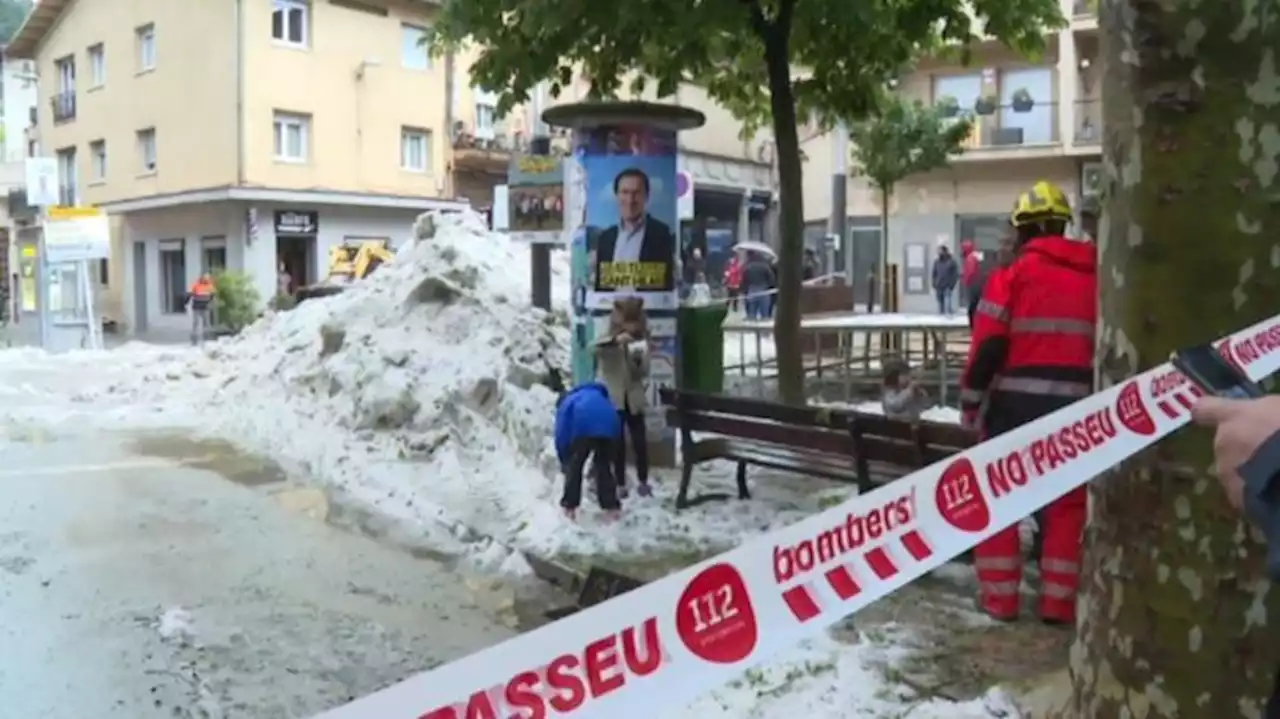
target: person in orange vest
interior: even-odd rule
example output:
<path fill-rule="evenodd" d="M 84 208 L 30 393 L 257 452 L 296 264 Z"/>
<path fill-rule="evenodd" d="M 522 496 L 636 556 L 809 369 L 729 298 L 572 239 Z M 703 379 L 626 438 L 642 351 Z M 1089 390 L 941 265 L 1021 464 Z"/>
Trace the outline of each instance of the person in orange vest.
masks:
<path fill-rule="evenodd" d="M 1015 233 L 1016 257 L 987 284 L 976 307 L 969 359 L 961 383 L 962 423 L 980 428 L 985 438 L 997 436 L 1071 404 L 1092 393 L 1094 348 L 1097 317 L 1097 256 L 1094 244 L 1065 236 L 1073 215 L 1064 191 L 1043 180 L 1018 197 L 1011 218 Z M 1087 496 L 1084 487 L 1078 487 L 1043 509 L 1039 617 L 1048 624 L 1074 624 Z M 1019 590 L 1023 562 L 1017 525 L 1002 530 L 975 549 L 974 562 L 980 585 L 981 610 L 998 620 L 1013 621 L 1019 616 Z"/>
<path fill-rule="evenodd" d="M 206 273 L 200 276 L 192 285 L 187 296 L 187 306 L 190 312 L 192 320 L 191 329 L 191 341 L 193 346 L 198 346 L 203 343 L 205 334 L 209 327 L 211 309 L 216 293 L 216 287 L 210 275 Z"/>

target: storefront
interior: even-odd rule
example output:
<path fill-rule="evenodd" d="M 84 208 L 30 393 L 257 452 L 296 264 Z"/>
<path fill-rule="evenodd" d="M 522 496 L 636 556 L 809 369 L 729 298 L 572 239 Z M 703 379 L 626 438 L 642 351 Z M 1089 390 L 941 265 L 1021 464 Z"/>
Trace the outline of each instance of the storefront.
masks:
<path fill-rule="evenodd" d="M 373 239 L 386 240 L 393 248 L 408 240 L 418 214 L 433 209 L 461 210 L 464 203 L 417 198 L 359 195 L 337 193 L 238 189 L 217 191 L 217 197 L 192 197 L 176 203 L 162 202 L 170 198 L 154 198 L 110 204 L 105 208 L 122 219 L 116 250 L 124 262 L 120 305 L 127 332 L 163 335 L 186 334 L 188 324 L 185 307 L 186 290 L 200 274 L 224 268 L 249 273 L 264 306 L 277 292 L 283 266 L 293 289 L 326 277 L 329 248 L 352 241 Z"/>
<path fill-rule="evenodd" d="M 775 205 L 771 167 L 765 164 L 683 152 L 681 158 L 683 169 L 690 174 L 693 186 L 693 219 L 681 223 L 682 247 L 703 249 L 707 279 L 714 285 L 718 284 L 734 245 L 745 240 L 773 243 L 771 227 Z"/>

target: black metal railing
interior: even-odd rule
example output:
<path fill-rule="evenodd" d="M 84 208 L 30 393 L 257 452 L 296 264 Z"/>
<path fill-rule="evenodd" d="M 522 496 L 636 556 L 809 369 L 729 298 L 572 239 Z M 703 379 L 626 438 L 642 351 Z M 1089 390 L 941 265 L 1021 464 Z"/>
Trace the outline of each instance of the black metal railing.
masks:
<path fill-rule="evenodd" d="M 1102 111 L 1101 102 L 1098 98 L 1077 100 L 1075 104 L 1074 133 L 1073 138 L 1076 145 L 1102 144 Z"/>
<path fill-rule="evenodd" d="M 53 95 L 50 99 L 51 110 L 53 119 L 57 123 L 69 121 L 74 119 L 76 115 L 76 95 L 74 91 L 66 91 Z"/>
<path fill-rule="evenodd" d="M 1058 123 L 1058 103 L 1033 100 L 1029 103 L 1021 102 L 1002 104 L 987 100 L 979 100 L 970 107 L 961 107 L 951 101 L 947 103 L 952 107 L 954 118 L 967 120 L 971 125 L 970 134 L 963 144 L 968 149 L 983 149 L 1028 146 L 1042 146 L 1053 145 L 1061 142 Z"/>

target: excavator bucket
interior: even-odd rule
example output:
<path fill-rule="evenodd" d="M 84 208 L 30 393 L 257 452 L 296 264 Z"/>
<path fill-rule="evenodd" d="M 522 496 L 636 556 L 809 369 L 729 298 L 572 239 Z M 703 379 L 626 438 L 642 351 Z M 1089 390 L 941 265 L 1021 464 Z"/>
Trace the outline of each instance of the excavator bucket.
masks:
<path fill-rule="evenodd" d="M 346 287 L 344 285 L 332 284 L 318 284 L 300 288 L 295 293 L 295 300 L 299 303 L 310 299 L 335 295 L 345 291 Z"/>
<path fill-rule="evenodd" d="M 328 277 L 322 282 L 297 290 L 294 297 L 298 303 L 314 298 L 330 296 L 343 292 L 352 281 L 366 277 L 378 267 L 395 257 L 384 240 L 368 240 L 333 247 L 330 252 L 330 264 Z"/>

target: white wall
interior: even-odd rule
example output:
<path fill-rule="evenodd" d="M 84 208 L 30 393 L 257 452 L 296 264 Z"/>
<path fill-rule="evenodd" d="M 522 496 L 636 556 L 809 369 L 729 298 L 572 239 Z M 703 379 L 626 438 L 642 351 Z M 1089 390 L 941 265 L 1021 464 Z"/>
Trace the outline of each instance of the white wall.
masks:
<path fill-rule="evenodd" d="M 21 160 L 27 156 L 25 130 L 30 124 L 30 109 L 37 104 L 37 89 L 34 66 L 31 61 L 3 58 L 3 66 L 0 79 L 3 83 L 3 131 L 4 135 L 2 160 L 7 161 Z"/>
<path fill-rule="evenodd" d="M 228 268 L 248 272 L 264 301 L 275 294 L 278 261 L 274 229 L 275 210 L 317 211 L 319 224 L 313 271 L 317 278 L 326 275 L 329 249 L 349 237 L 388 238 L 395 247 L 410 237 L 413 223 L 419 213 L 411 210 L 314 205 L 279 205 L 256 202 L 258 228 L 254 241 L 245 244 L 247 207 L 244 203 L 224 202 L 131 213 L 124 220 L 125 241 L 118 245 L 123 251 L 113 260 L 122 264 L 124 280 L 121 295 L 125 322 L 132 332 L 137 324 L 134 296 L 134 242 L 143 241 L 146 247 L 146 297 L 148 333 L 185 332 L 190 324 L 185 314 L 163 314 L 161 300 L 160 243 L 165 240 L 183 239 L 187 284 L 193 283 L 201 271 L 202 237 L 225 236 Z"/>

